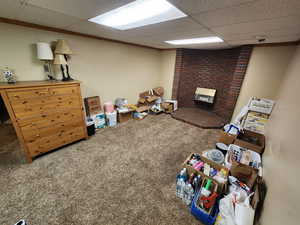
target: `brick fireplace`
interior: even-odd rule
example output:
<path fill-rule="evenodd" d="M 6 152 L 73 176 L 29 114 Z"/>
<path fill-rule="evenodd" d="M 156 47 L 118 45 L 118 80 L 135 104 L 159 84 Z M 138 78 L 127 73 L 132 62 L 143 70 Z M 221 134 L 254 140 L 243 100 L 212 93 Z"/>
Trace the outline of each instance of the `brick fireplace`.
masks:
<path fill-rule="evenodd" d="M 252 46 L 243 46 L 238 48 L 219 50 L 177 49 L 176 59 L 174 79 L 173 83 L 172 98 L 177 99 L 180 108 L 199 108 L 214 113 L 220 117 L 226 122 L 230 121 L 239 94 L 251 54 L 252 50 Z M 193 100 L 194 98 L 196 87 L 216 89 L 216 96 L 213 105 L 199 104 Z"/>

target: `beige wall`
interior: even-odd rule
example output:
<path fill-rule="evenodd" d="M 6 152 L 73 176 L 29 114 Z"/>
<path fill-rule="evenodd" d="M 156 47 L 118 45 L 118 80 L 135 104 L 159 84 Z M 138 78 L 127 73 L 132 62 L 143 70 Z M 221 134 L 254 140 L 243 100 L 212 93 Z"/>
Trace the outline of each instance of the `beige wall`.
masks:
<path fill-rule="evenodd" d="M 162 51 L 161 77 L 161 82 L 162 86 L 165 88 L 165 95 L 164 95 L 166 99 L 171 99 L 172 95 L 172 90 L 174 74 L 175 66 L 176 54 L 176 50 L 166 50 Z"/>
<path fill-rule="evenodd" d="M 271 47 L 255 47 L 253 50 L 246 73 L 241 90 L 232 118 L 234 119 L 236 115 L 240 112 L 241 108 L 247 104 L 250 97 L 254 96 L 256 97 L 272 99 L 276 100 L 279 88 L 287 67 L 295 50 L 295 46 L 278 46 L 274 47 L 270 46 Z"/>
<path fill-rule="evenodd" d="M 117 97 L 124 97 L 128 99 L 130 103 L 136 103 L 138 95 L 141 92 L 164 83 L 168 85 L 168 79 L 161 77 L 162 67 L 165 75 L 168 67 L 162 66 L 161 55 L 161 51 L 147 48 L 139 47 L 77 36 L 39 30 L 19 26 L 0 23 L 0 28 L 1 32 L 0 39 L 0 67 L 8 66 L 15 69 L 17 74 L 18 80 L 41 80 L 45 79 L 45 75 L 43 71 L 43 63 L 36 58 L 36 53 L 35 42 L 52 42 L 58 39 L 67 39 L 74 53 L 70 62 L 70 69 L 73 77 L 83 82 L 83 95 L 87 96 L 100 95 L 102 102 L 115 99 Z"/>
<path fill-rule="evenodd" d="M 268 192 L 262 219 L 262 225 L 299 224 L 300 201 L 299 188 L 300 183 L 299 179 L 300 167 L 299 135 L 300 119 L 299 121 L 300 109 L 299 101 L 300 95 L 300 46 L 299 46 L 288 68 L 279 92 L 278 101 L 272 114 L 267 130 L 267 145 L 264 156 L 264 175 L 268 188 Z"/>

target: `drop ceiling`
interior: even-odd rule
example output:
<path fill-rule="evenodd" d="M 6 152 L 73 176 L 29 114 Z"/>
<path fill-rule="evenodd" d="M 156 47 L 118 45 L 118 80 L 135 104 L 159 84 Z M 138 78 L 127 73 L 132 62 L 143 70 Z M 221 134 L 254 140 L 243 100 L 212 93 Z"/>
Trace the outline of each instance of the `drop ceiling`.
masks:
<path fill-rule="evenodd" d="M 267 36 L 266 43 L 287 42 L 298 41 L 300 38 L 300 0 L 167 0 L 189 16 L 188 17 L 133 29 L 123 31 L 110 28 L 87 21 L 88 19 L 134 1 L 132 0 L 18 0 L 0 0 L 0 17 L 18 20 L 36 24 L 68 30 L 86 34 L 148 46 L 152 47 L 165 49 L 177 47 L 208 49 L 229 48 L 245 44 L 257 44 L 256 36 Z M 184 39 L 201 37 L 218 36 L 225 41 L 222 43 L 208 44 L 202 45 L 176 46 L 165 43 L 164 41 L 169 40 Z"/>

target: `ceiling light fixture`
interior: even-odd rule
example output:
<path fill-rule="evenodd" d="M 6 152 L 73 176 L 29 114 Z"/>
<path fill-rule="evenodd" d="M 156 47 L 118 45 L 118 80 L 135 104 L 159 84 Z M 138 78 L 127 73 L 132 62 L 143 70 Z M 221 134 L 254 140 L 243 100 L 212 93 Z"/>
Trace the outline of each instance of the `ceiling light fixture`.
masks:
<path fill-rule="evenodd" d="M 181 11 L 165 0 L 137 0 L 133 2 L 103 14 L 90 19 L 89 21 L 99 24 L 115 28 L 115 29 L 124 30 L 130 29 L 147 25 L 154 24 L 162 22 L 176 19 L 188 16 Z"/>
<path fill-rule="evenodd" d="M 224 41 L 220 38 L 216 36 L 212 36 L 210 37 L 195 38 L 191 39 L 173 40 L 165 41 L 167 43 L 174 45 L 184 45 L 195 44 L 199 44 L 216 43 L 222 42 Z"/>

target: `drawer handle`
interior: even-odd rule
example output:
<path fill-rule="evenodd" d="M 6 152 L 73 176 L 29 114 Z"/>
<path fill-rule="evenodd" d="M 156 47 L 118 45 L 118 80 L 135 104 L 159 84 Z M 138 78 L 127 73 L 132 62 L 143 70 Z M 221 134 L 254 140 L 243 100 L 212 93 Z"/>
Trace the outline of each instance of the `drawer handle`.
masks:
<path fill-rule="evenodd" d="M 23 104 L 27 104 L 28 102 L 27 101 L 23 101 L 22 105 Z"/>

